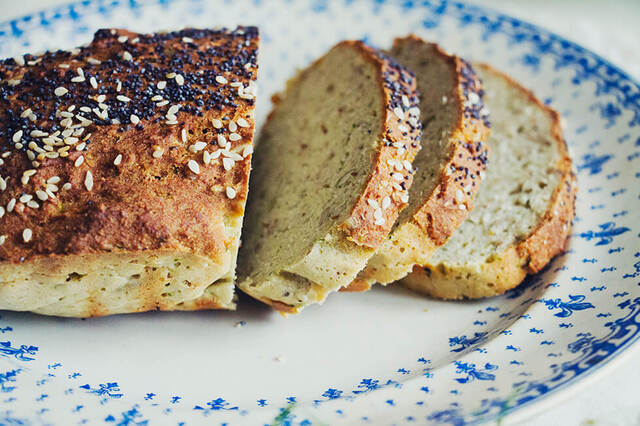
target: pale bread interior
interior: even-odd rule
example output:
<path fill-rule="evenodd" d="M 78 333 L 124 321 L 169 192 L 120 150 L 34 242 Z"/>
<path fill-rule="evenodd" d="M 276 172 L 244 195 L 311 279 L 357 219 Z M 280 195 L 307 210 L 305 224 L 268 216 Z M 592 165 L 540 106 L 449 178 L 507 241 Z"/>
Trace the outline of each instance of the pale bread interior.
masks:
<path fill-rule="evenodd" d="M 491 134 L 487 142 L 491 150 L 491 157 L 475 203 L 475 207 L 466 220 L 455 232 L 448 242 L 433 254 L 430 264 L 436 267 L 440 264 L 450 267 L 479 265 L 491 262 L 494 256 L 499 256 L 510 247 L 526 238 L 535 228 L 545 213 L 561 178 L 561 172 L 555 166 L 560 159 L 561 153 L 551 131 L 553 125 L 552 116 L 538 105 L 525 91 L 502 75 L 479 65 L 476 70 L 483 82 L 485 93 L 485 103 L 490 110 Z"/>

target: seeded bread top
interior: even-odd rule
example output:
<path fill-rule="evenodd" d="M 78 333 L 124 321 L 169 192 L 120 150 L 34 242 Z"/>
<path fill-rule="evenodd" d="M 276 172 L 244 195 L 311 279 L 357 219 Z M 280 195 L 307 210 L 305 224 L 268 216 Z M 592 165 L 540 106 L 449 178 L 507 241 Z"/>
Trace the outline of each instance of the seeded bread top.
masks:
<path fill-rule="evenodd" d="M 0 218 L 0 259 L 19 263 L 39 256 L 156 249 L 182 250 L 214 256 L 225 251 L 237 235 L 229 235 L 228 225 L 242 216 L 246 195 L 254 125 L 253 114 L 257 68 L 258 29 L 251 27 L 240 27 L 235 30 L 204 30 L 188 29 L 177 32 L 144 35 L 121 30 L 98 30 L 91 45 L 69 51 L 48 52 L 40 56 L 28 55 L 0 61 Z"/>

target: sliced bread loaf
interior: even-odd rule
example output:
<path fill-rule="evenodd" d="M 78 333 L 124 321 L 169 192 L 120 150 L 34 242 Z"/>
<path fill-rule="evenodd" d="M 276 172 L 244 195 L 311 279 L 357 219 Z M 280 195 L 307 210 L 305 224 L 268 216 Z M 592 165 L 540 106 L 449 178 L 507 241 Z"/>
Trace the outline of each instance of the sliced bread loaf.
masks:
<path fill-rule="evenodd" d="M 22 310 L 51 315 L 86 317 L 153 310 L 235 309 L 233 281 L 248 183 L 253 134 L 259 34 L 256 27 L 240 27 L 234 30 L 186 30 L 154 34 L 141 34 L 106 28 L 96 33 L 92 44 L 69 52 L 61 50 L 0 61 L 0 219 L 0 309 Z"/>
<path fill-rule="evenodd" d="M 484 85 L 486 102 L 491 111 L 492 132 L 488 142 L 492 152 L 491 161 L 476 201 L 476 206 L 467 219 L 446 244 L 436 251 L 428 263 L 413 270 L 402 282 L 406 287 L 437 298 L 453 299 L 486 297 L 501 294 L 519 284 L 527 274 L 537 272 L 561 251 L 570 232 L 573 217 L 576 188 L 575 177 L 561 132 L 558 113 L 543 104 L 529 91 L 505 75 L 485 65 L 477 68 Z"/>
<path fill-rule="evenodd" d="M 254 158 L 246 220 L 239 263 L 239 287 L 248 294 L 282 311 L 295 312 L 306 305 L 323 301 L 328 294 L 350 283 L 386 237 L 408 197 L 407 191 L 412 180 L 411 162 L 419 148 L 420 129 L 418 99 L 413 75 L 389 58 L 361 42 L 349 41 L 340 43 L 289 82 L 284 93 L 275 98 L 275 106 L 263 128 Z"/>
<path fill-rule="evenodd" d="M 414 162 L 415 169 L 414 182 L 410 190 L 409 205 L 400 215 L 394 229 L 354 282 L 345 291 L 363 291 L 376 282 L 386 284 L 404 277 L 417 265 L 424 265 L 435 250 L 445 242 L 465 218 L 472 207 L 472 202 L 481 181 L 481 173 L 485 168 L 488 153 L 485 142 L 488 136 L 487 113 L 482 100 L 483 93 L 480 82 L 471 66 L 461 58 L 447 54 L 435 44 L 425 42 L 414 35 L 396 40 L 390 52 L 392 57 L 415 73 L 421 98 L 420 105 L 423 132 L 421 142 L 422 148 Z"/>

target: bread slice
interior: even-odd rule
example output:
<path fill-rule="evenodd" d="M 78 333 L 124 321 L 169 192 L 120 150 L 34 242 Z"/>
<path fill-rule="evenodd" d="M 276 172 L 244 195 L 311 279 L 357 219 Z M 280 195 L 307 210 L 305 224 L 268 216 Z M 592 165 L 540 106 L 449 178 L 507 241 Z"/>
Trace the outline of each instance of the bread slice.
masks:
<path fill-rule="evenodd" d="M 256 27 L 232 30 L 194 30 L 145 35 L 119 30 L 99 30 L 90 45 L 69 52 L 59 51 L 4 60 L 0 64 L 0 143 L 3 154 L 0 172 L 0 309 L 23 310 L 52 315 L 84 317 L 152 310 L 234 309 L 233 280 L 248 182 L 254 123 L 253 117 L 258 35 Z"/>
<path fill-rule="evenodd" d="M 360 291 L 368 289 L 376 282 L 387 284 L 404 277 L 417 265 L 424 265 L 436 249 L 447 241 L 472 208 L 475 195 L 481 180 L 481 173 L 485 168 L 488 154 L 485 142 L 489 133 L 486 110 L 483 104 L 483 93 L 480 82 L 471 66 L 461 58 L 445 53 L 436 44 L 428 43 L 415 36 L 396 39 L 390 53 L 392 57 L 415 73 L 421 98 L 420 106 L 423 125 L 422 148 L 414 162 L 415 169 L 414 182 L 410 190 L 409 205 L 400 215 L 394 229 L 354 282 L 344 291 Z"/>
<path fill-rule="evenodd" d="M 349 284 L 388 234 L 399 212 L 406 204 L 413 173 L 411 163 L 419 147 L 420 128 L 418 102 L 413 75 L 389 58 L 361 42 L 345 41 L 336 46 L 289 82 L 284 93 L 276 98 L 276 103 L 258 141 L 251 180 L 251 187 L 239 264 L 239 287 L 252 296 L 284 312 L 296 312 L 306 305 L 323 301 L 327 294 Z"/>
<path fill-rule="evenodd" d="M 562 250 L 572 225 L 576 187 L 575 176 L 561 132 L 558 113 L 543 104 L 529 91 L 503 74 L 485 65 L 476 67 L 484 84 L 486 102 L 491 111 L 492 132 L 488 142 L 492 153 L 488 169 L 476 201 L 476 207 L 448 242 L 436 251 L 428 263 L 413 270 L 401 283 L 407 287 L 434 297 L 449 299 L 476 298 L 498 295 L 518 285 L 528 273 L 536 273 Z"/>

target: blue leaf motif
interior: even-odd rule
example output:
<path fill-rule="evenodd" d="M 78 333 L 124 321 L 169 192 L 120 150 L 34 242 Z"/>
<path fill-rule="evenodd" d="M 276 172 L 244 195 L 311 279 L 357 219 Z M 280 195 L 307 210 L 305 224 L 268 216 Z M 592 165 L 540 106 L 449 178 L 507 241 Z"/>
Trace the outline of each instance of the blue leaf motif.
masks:
<path fill-rule="evenodd" d="M 464 384 L 477 379 L 478 380 L 491 381 L 495 380 L 495 374 L 490 373 L 490 371 L 494 371 L 498 369 L 497 365 L 486 363 L 483 369 L 478 369 L 475 364 L 458 361 L 454 361 L 454 365 L 456 365 L 456 373 L 461 374 L 465 374 L 465 377 L 454 378 L 459 383 Z"/>
<path fill-rule="evenodd" d="M 474 345 L 479 344 L 485 341 L 488 336 L 488 332 L 476 332 L 473 337 L 468 337 L 465 335 L 453 337 L 449 338 L 449 347 L 460 346 L 449 351 L 451 352 L 460 352 Z"/>
<path fill-rule="evenodd" d="M 600 156 L 589 154 L 582 157 L 583 162 L 581 164 L 577 165 L 577 169 L 579 172 L 583 170 L 589 170 L 589 175 L 595 175 L 601 172 L 603 164 L 610 160 L 612 157 L 612 155 L 604 155 Z"/>
<path fill-rule="evenodd" d="M 615 237 L 631 230 L 626 227 L 616 227 L 616 224 L 613 222 L 608 222 L 603 224 L 598 225 L 600 229 L 599 231 L 590 230 L 579 234 L 580 237 L 590 241 L 593 239 L 598 239 L 596 246 L 607 245 L 611 243 Z"/>
<path fill-rule="evenodd" d="M 564 318 L 571 316 L 574 311 L 595 308 L 590 302 L 584 302 L 586 296 L 582 295 L 569 295 L 569 302 L 563 301 L 559 298 L 555 299 L 541 299 L 540 302 L 545 304 L 549 310 L 560 309 L 560 312 L 555 313 L 554 316 Z"/>
<path fill-rule="evenodd" d="M 99 384 L 97 388 L 93 388 L 88 384 L 83 385 L 78 387 L 86 390 L 90 393 L 111 398 L 117 399 L 122 397 L 123 395 L 120 391 L 119 386 L 117 382 L 109 382 L 111 383 Z"/>
<path fill-rule="evenodd" d="M 36 359 L 27 355 L 35 355 L 39 347 L 33 346 L 22 345 L 18 348 L 12 346 L 10 341 L 6 341 L 4 342 L 0 342 L 0 354 L 8 357 L 11 356 L 21 361 L 31 361 Z"/>

